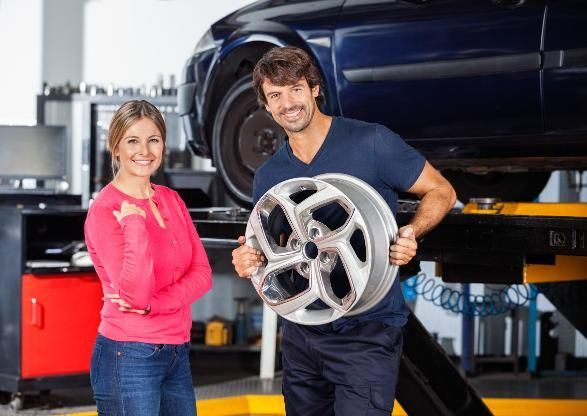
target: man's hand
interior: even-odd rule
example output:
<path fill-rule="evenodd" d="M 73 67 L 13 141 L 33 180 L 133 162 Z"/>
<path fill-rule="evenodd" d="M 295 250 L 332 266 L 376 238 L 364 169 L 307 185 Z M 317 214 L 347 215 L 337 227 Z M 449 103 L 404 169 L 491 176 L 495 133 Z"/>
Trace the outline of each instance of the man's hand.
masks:
<path fill-rule="evenodd" d="M 134 309 L 117 294 L 105 294 L 103 300 L 118 304 L 119 306 L 118 310 L 124 312 L 129 312 L 136 313 L 140 315 L 147 315 L 150 311 L 150 309 L 143 310 L 139 309 Z"/>
<path fill-rule="evenodd" d="M 390 246 L 390 250 L 389 255 L 390 263 L 399 266 L 407 264 L 415 255 L 417 250 L 417 242 L 415 236 L 414 230 L 410 224 L 399 229 L 398 236 L 394 244 Z"/>
<path fill-rule="evenodd" d="M 241 235 L 238 239 L 240 246 L 232 251 L 232 263 L 238 276 L 242 278 L 249 278 L 256 270 L 259 267 L 264 263 L 265 259 L 261 251 L 255 249 L 255 248 L 245 245 L 245 237 Z"/>

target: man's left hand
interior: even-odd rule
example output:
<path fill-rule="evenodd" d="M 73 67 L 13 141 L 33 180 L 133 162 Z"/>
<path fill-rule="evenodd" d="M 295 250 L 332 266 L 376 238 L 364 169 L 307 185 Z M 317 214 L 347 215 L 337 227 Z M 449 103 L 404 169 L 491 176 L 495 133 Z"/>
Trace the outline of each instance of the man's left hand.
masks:
<path fill-rule="evenodd" d="M 392 264 L 401 266 L 406 264 L 415 256 L 417 249 L 417 243 L 413 227 L 409 225 L 399 228 L 398 236 L 394 244 L 390 246 L 389 257 L 391 265 Z"/>
<path fill-rule="evenodd" d="M 119 311 L 136 313 L 142 315 L 147 315 L 150 311 L 149 309 L 145 310 L 132 308 L 132 306 L 126 302 L 117 294 L 106 294 L 103 300 L 118 304 L 119 306 Z"/>

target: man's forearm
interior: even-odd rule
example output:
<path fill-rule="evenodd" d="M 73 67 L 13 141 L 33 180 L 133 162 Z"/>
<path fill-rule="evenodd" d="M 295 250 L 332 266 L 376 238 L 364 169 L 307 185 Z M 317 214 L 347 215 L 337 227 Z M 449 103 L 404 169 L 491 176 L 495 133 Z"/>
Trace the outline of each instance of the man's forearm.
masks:
<path fill-rule="evenodd" d="M 454 205 L 457 200 L 452 187 L 439 187 L 428 192 L 423 196 L 416 212 L 410 223 L 414 230 L 416 238 L 419 238 L 438 225 Z"/>

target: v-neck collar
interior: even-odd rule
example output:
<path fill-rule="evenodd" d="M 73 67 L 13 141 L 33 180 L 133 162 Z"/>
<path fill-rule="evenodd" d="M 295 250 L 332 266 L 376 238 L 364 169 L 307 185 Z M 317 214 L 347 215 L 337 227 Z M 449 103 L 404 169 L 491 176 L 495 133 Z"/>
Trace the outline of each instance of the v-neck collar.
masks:
<path fill-rule="evenodd" d="M 151 184 L 151 187 L 154 192 L 150 198 L 136 198 L 132 196 L 127 194 L 118 188 L 111 182 L 107 186 L 114 190 L 118 194 L 129 202 L 142 207 L 148 217 L 150 215 L 157 226 L 162 230 L 168 230 L 168 225 L 166 219 L 161 211 L 161 206 L 158 193 L 158 185 L 154 184 Z M 159 222 L 155 216 L 154 212 L 150 206 L 149 201 L 153 201 L 156 206 L 163 223 L 163 227 Z"/>
<path fill-rule="evenodd" d="M 136 205 L 144 205 L 149 203 L 149 200 L 152 200 L 155 204 L 159 205 L 159 198 L 157 192 L 158 185 L 151 183 L 151 189 L 154 191 L 150 198 L 136 198 L 132 196 L 127 194 L 118 188 L 111 182 L 107 186 L 112 188 L 115 192 L 129 201 Z"/>
<path fill-rule="evenodd" d="M 309 163 L 306 163 L 301 160 L 295 155 L 293 150 L 290 145 L 288 137 L 286 143 L 286 148 L 290 159 L 300 166 L 305 167 L 310 167 L 316 163 L 324 152 L 330 138 L 333 134 L 334 129 L 338 119 L 338 117 L 332 117 L 332 121 L 327 134 L 323 142 L 317 152 Z"/>

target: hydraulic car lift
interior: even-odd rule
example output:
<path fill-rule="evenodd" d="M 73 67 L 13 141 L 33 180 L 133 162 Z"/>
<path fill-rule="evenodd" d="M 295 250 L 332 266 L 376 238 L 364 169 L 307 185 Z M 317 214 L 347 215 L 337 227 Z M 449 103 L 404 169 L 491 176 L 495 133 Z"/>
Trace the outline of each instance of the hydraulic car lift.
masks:
<path fill-rule="evenodd" d="M 587 335 L 587 318 L 582 311 L 580 302 L 587 294 L 587 204 L 576 203 L 566 204 L 487 203 L 467 205 L 464 210 L 451 212 L 439 226 L 420 240 L 417 256 L 401 275 L 410 276 L 409 270 L 417 270 L 419 261 L 435 261 L 441 265 L 442 279 L 447 282 L 474 283 L 502 283 L 506 284 L 535 283 L 559 310 L 583 335 Z M 416 317 L 412 313 L 406 327 L 397 398 L 407 414 L 415 416 L 484 415 L 492 414 L 476 392 Z M 248 212 L 239 210 L 190 210 L 205 246 L 230 247 L 236 245 L 235 237 L 244 234 Z M 408 224 L 418 204 L 401 204 L 396 220 L 399 226 Z"/>

